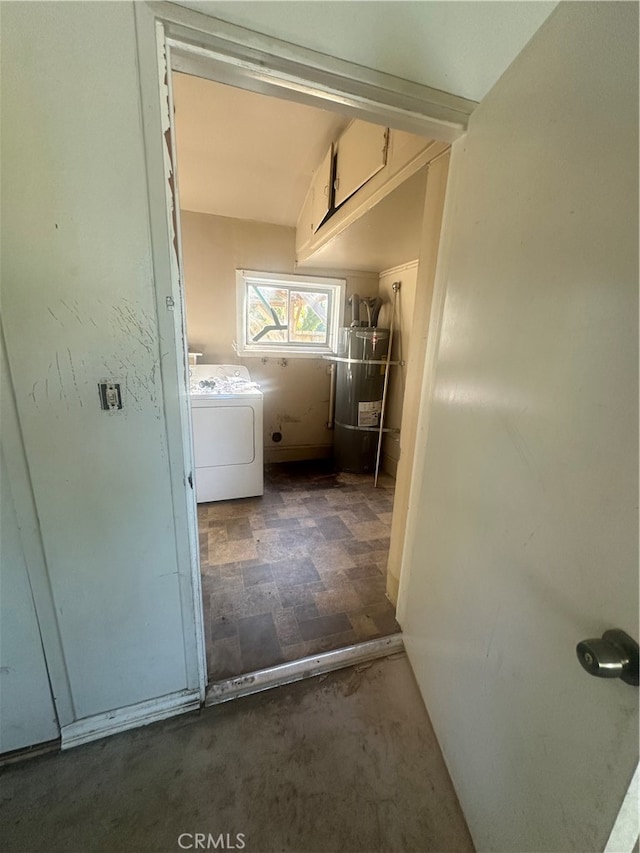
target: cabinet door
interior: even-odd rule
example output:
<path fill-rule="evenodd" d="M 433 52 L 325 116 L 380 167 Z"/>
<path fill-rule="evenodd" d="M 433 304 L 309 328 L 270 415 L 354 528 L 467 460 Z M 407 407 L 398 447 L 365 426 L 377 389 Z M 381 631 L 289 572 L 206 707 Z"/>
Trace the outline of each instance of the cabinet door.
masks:
<path fill-rule="evenodd" d="M 338 140 L 337 150 L 335 190 L 335 206 L 337 207 L 348 198 L 386 165 L 388 129 L 359 120 L 354 120 Z"/>
<path fill-rule="evenodd" d="M 333 145 L 331 145 L 327 153 L 313 177 L 312 186 L 312 232 L 315 233 L 323 222 L 331 207 L 332 195 Z"/>

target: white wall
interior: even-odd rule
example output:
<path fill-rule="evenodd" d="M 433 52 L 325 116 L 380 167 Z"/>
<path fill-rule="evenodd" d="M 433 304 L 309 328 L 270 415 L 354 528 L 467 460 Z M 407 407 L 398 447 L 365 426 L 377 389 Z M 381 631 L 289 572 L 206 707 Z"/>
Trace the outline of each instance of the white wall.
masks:
<path fill-rule="evenodd" d="M 602 851 L 638 756 L 638 691 L 620 681 L 597 680 L 583 672 L 575 656 L 576 642 L 617 626 L 638 637 L 638 22 L 636 3 L 562 3 L 471 118 L 467 137 L 456 144 L 444 237 L 452 246 L 440 265 L 438 286 L 447 288 L 428 431 L 424 411 L 418 445 L 428 444 L 418 469 L 423 478 L 408 536 L 410 545 L 400 593 L 400 617 L 410 657 L 478 851 Z"/>
<path fill-rule="evenodd" d="M 76 719 L 197 686 L 194 682 L 193 625 L 183 626 L 185 607 L 179 585 L 178 554 L 188 548 L 185 540 L 177 540 L 169 477 L 159 341 L 150 248 L 148 203 L 132 3 L 20 3 L 3 5 L 2 98 L 2 310 L 7 350 Z M 109 414 L 99 409 L 97 383 L 106 377 L 121 381 L 125 406 L 121 413 Z"/>
<path fill-rule="evenodd" d="M 510 2 L 422 2 L 369 2 L 342 0 L 332 3 L 267 0 L 243 2 L 211 0 L 187 0 L 179 4 L 268 35 L 467 98 L 480 101 L 555 7 L 556 2 L 517 0 Z"/>

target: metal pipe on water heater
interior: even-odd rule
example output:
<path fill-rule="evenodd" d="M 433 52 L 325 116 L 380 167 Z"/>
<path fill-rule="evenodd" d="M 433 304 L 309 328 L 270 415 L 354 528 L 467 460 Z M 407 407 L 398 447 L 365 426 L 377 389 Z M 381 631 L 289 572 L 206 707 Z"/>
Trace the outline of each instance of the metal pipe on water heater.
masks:
<path fill-rule="evenodd" d="M 329 365 L 330 381 L 329 405 L 328 420 L 325 426 L 329 429 L 334 429 L 335 411 L 336 378 L 336 367 L 333 363 Z"/>
<path fill-rule="evenodd" d="M 374 479 L 374 488 L 377 488 L 384 424 L 385 408 L 388 384 L 389 370 L 391 358 L 394 333 L 394 324 L 397 296 L 401 286 L 401 282 L 397 281 L 392 284 L 393 298 L 392 303 L 389 338 L 389 343 L 385 367 L 383 391 L 381 406 L 379 430 Z"/>

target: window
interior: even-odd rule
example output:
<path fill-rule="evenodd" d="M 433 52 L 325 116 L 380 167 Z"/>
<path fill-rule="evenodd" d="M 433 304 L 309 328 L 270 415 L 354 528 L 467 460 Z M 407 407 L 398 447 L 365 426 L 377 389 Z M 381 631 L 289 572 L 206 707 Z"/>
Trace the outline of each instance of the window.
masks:
<path fill-rule="evenodd" d="M 247 355 L 285 354 L 289 356 L 308 356 L 336 352 L 338 331 L 342 322 L 346 282 L 342 280 L 298 275 L 285 275 L 239 270 L 237 277 L 238 352 Z"/>

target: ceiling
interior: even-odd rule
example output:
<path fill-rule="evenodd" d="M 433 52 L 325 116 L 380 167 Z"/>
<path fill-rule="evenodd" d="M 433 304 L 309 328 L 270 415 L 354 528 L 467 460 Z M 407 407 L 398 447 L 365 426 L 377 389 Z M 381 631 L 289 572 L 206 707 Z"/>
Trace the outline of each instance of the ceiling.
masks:
<path fill-rule="evenodd" d="M 180 204 L 182 210 L 294 227 L 296 223 L 313 175 L 323 156 L 348 120 L 329 112 L 176 72 L 173 79 Z M 426 178 L 424 168 L 405 182 L 304 262 L 304 266 L 379 272 L 418 257 Z"/>
<path fill-rule="evenodd" d="M 476 101 L 484 97 L 558 4 L 544 0 L 461 0 L 454 2 L 434 0 L 382 0 L 378 2 L 309 0 L 240 0 L 203 0 L 177 0 L 181 5 L 270 36 Z"/>
<path fill-rule="evenodd" d="M 295 226 L 314 172 L 332 142 L 349 120 L 331 112 L 251 92 L 180 73 L 174 73 L 173 80 L 180 205 L 185 210 L 289 226 Z"/>

